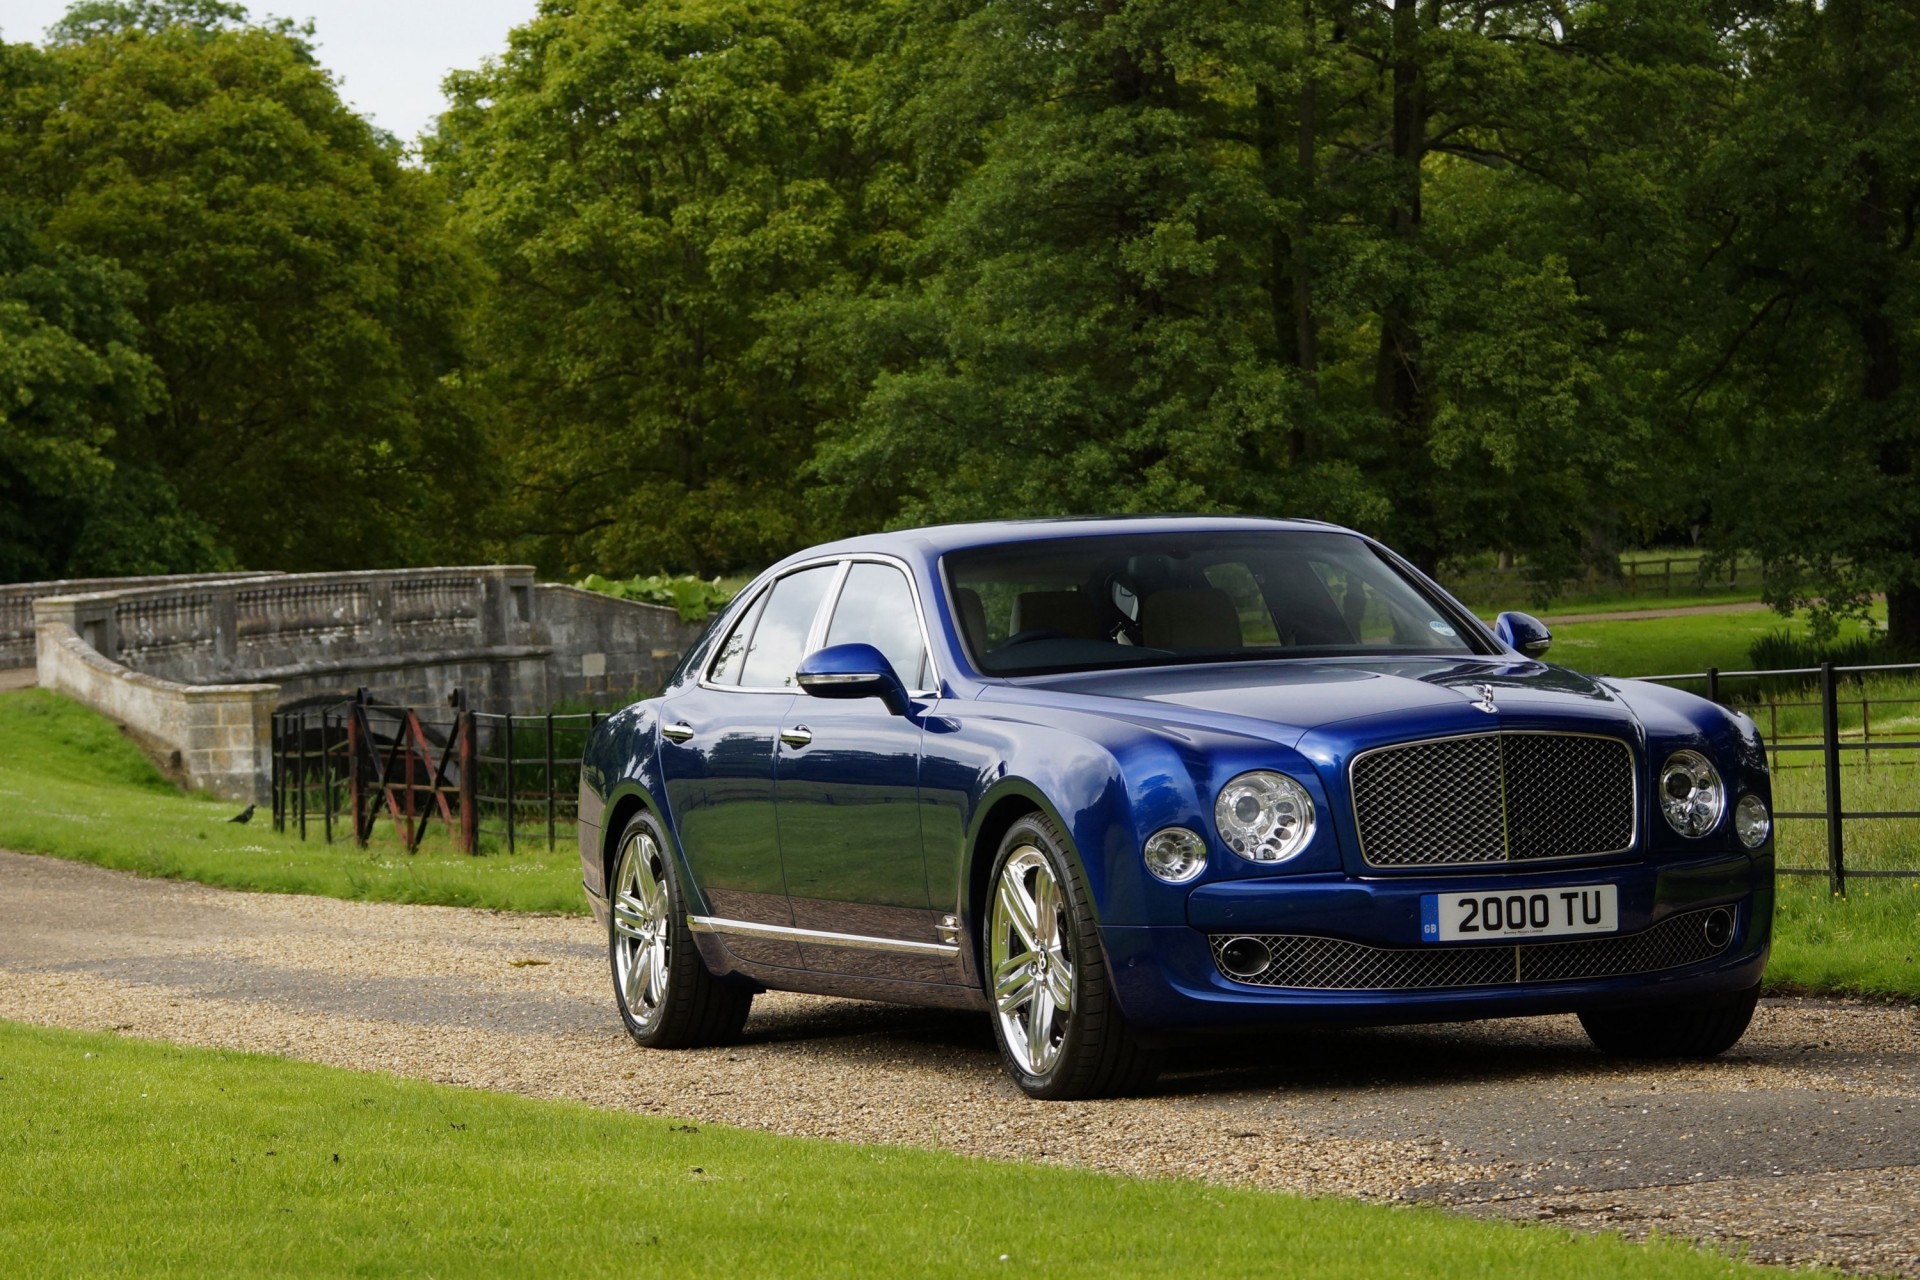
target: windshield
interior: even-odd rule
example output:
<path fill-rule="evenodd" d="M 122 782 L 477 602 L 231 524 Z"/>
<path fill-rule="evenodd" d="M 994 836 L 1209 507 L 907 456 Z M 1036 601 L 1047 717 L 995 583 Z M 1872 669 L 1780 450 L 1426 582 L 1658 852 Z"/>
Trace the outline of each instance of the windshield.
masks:
<path fill-rule="evenodd" d="M 1344 533 L 1276 530 L 1259 532 L 1122 535 L 1004 544 L 947 554 L 942 564 L 965 646 L 975 668 L 988 675 L 1023 675 L 1169 663 L 1349 655 L 1457 655 L 1481 652 L 1474 639 L 1459 632 L 1456 615 L 1408 579 L 1361 538 Z"/>

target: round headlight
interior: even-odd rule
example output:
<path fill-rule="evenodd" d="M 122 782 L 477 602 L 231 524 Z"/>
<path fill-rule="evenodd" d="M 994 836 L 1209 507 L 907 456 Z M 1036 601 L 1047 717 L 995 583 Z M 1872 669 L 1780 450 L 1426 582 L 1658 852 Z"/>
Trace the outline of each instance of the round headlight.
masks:
<path fill-rule="evenodd" d="M 1766 805 L 1757 794 L 1747 793 L 1740 798 L 1735 807 L 1734 818 L 1734 828 L 1742 845 L 1750 849 L 1758 849 L 1770 835 L 1771 819 Z"/>
<path fill-rule="evenodd" d="M 1720 777 L 1710 761 L 1698 753 L 1682 749 L 1670 756 L 1663 767 L 1659 780 L 1659 803 L 1666 820 L 1675 831 L 1689 837 L 1705 836 L 1718 824 L 1724 807 L 1725 793 Z"/>
<path fill-rule="evenodd" d="M 1175 826 L 1159 830 L 1148 838 L 1143 849 L 1144 860 L 1151 874 L 1166 882 L 1178 884 L 1191 880 L 1204 870 L 1206 858 L 1205 842 L 1201 836 L 1187 828 Z"/>
<path fill-rule="evenodd" d="M 1314 832 L 1315 816 L 1312 799 L 1301 785 L 1283 773 L 1257 771 L 1236 776 L 1222 788 L 1215 805 L 1216 823 L 1224 843 L 1238 855 L 1250 861 L 1268 863 L 1288 860 L 1304 849 Z"/>

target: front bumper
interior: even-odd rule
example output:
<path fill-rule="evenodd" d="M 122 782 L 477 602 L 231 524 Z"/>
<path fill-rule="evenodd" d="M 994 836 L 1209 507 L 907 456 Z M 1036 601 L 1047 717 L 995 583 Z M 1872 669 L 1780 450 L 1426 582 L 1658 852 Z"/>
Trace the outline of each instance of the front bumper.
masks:
<path fill-rule="evenodd" d="M 1338 876 L 1233 881 L 1202 886 L 1190 894 L 1186 926 L 1103 926 L 1101 934 L 1117 995 L 1129 1022 L 1144 1031 L 1192 1031 L 1302 1022 L 1381 1024 L 1559 1013 L 1606 1006 L 1694 998 L 1746 989 L 1758 983 L 1768 955 L 1773 907 L 1773 867 L 1770 847 L 1760 857 L 1725 852 L 1686 860 L 1505 874 L 1445 875 L 1369 880 Z M 1620 940 L 1677 924 L 1677 918 L 1725 906 L 1736 918 L 1730 942 L 1710 956 L 1639 972 L 1597 977 L 1528 977 L 1546 970 L 1516 961 L 1513 978 L 1469 985 L 1328 989 L 1255 985 L 1226 976 L 1215 959 L 1214 938 L 1222 936 L 1310 936 L 1423 958 L 1468 946 L 1484 952 L 1487 944 L 1423 943 L 1420 938 L 1422 895 L 1441 892 L 1518 893 L 1606 883 L 1617 886 Z"/>

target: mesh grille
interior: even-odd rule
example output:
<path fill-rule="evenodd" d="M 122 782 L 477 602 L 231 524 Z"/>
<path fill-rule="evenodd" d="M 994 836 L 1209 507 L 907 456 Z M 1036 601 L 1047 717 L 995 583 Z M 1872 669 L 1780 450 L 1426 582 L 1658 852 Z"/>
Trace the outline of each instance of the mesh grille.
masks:
<path fill-rule="evenodd" d="M 1381 948 L 1334 938 L 1306 935 L 1212 935 L 1211 945 L 1217 968 L 1232 981 L 1254 985 L 1315 990 L 1399 990 L 1453 988 L 1605 977 L 1656 972 L 1702 962 L 1726 951 L 1732 937 L 1715 947 L 1706 939 L 1705 920 L 1717 907 L 1677 915 L 1635 934 L 1500 946 Z M 1220 965 L 1224 946 L 1236 937 L 1254 937 L 1269 948 L 1274 959 L 1254 976 L 1233 975 Z"/>
<path fill-rule="evenodd" d="M 1364 859 L 1374 867 L 1479 864 L 1624 852 L 1632 846 L 1636 809 L 1633 759 L 1630 747 L 1618 739 L 1581 735 L 1524 733 L 1492 733 L 1409 744 L 1367 752 L 1356 758 L 1351 771 L 1354 808 Z"/>

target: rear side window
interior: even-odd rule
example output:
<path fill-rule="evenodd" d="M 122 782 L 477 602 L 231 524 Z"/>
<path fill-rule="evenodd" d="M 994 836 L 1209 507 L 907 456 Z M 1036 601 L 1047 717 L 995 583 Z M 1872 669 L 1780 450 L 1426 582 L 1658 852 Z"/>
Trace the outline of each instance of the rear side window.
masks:
<path fill-rule="evenodd" d="M 805 654 L 805 645 L 823 598 L 838 569 L 838 565 L 821 565 L 788 575 L 776 583 L 761 609 L 744 654 L 740 685 L 752 688 L 797 688 L 794 672 Z"/>
<path fill-rule="evenodd" d="M 889 565 L 866 562 L 852 564 L 826 637 L 825 644 L 868 643 L 880 651 L 909 689 L 918 690 L 928 687 L 929 670 L 913 595 L 905 575 Z"/>

